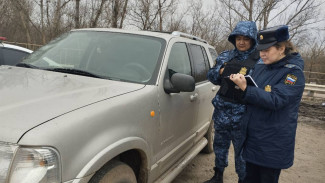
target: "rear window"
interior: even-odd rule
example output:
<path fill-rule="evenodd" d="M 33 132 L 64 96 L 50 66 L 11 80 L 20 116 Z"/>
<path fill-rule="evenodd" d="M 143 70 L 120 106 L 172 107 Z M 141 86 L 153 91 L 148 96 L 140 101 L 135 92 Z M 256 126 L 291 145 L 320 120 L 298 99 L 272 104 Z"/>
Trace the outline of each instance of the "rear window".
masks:
<path fill-rule="evenodd" d="M 9 48 L 2 47 L 1 49 L 0 47 L 0 54 L 3 56 L 0 56 L 1 58 L 1 62 L 0 64 L 5 65 L 15 65 L 21 61 L 25 56 L 29 55 L 29 53 L 18 50 L 13 49 Z"/>
<path fill-rule="evenodd" d="M 215 49 L 209 48 L 209 51 L 211 55 L 213 61 L 216 62 L 217 54 L 217 53 Z"/>
<path fill-rule="evenodd" d="M 202 46 L 193 44 L 189 44 L 189 46 L 192 56 L 193 60 L 193 64 L 195 73 L 195 79 L 196 83 L 201 82 L 207 80 L 206 76 L 209 68 L 209 62 L 206 51 L 205 50 Z"/>

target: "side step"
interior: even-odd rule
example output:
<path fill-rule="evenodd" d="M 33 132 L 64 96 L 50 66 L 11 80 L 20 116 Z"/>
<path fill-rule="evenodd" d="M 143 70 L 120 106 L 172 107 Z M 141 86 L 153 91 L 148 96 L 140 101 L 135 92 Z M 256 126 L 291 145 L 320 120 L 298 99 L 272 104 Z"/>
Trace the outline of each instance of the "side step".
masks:
<path fill-rule="evenodd" d="M 189 152 L 185 154 L 183 158 L 177 163 L 169 170 L 165 172 L 162 176 L 155 181 L 155 183 L 168 183 L 172 182 L 172 180 L 176 178 L 179 173 L 195 158 L 197 154 L 199 154 L 202 149 L 207 145 L 207 140 L 206 138 L 202 138 Z"/>

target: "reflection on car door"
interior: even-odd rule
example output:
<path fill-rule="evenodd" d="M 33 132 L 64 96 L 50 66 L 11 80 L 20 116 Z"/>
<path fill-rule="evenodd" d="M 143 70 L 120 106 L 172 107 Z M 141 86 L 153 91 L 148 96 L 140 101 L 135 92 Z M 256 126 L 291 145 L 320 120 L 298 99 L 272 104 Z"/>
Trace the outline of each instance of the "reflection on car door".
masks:
<path fill-rule="evenodd" d="M 160 120 L 160 129 L 159 133 L 160 139 L 160 144 L 157 144 L 156 149 L 164 149 L 157 156 L 159 167 L 159 171 L 163 172 L 186 152 L 193 144 L 193 139 L 190 138 L 195 121 L 196 111 L 196 100 L 191 100 L 191 96 L 195 95 L 195 92 L 184 92 L 168 94 L 163 91 L 163 86 L 159 86 L 159 103 L 161 111 L 160 112 L 161 117 Z M 192 75 L 192 71 L 188 51 L 187 44 L 178 42 L 173 45 L 170 51 L 165 77 L 167 79 L 175 72 Z"/>
<path fill-rule="evenodd" d="M 207 73 L 210 67 L 207 53 L 204 47 L 194 44 L 189 44 L 188 46 L 190 50 L 191 59 L 194 70 L 194 76 L 196 84 L 197 102 L 197 110 L 198 112 L 196 118 L 196 122 L 195 126 L 193 130 L 197 130 L 205 124 L 210 122 L 212 117 L 211 114 L 213 110 L 213 107 L 211 103 L 212 98 L 216 95 L 216 91 L 214 87 L 207 79 Z"/>

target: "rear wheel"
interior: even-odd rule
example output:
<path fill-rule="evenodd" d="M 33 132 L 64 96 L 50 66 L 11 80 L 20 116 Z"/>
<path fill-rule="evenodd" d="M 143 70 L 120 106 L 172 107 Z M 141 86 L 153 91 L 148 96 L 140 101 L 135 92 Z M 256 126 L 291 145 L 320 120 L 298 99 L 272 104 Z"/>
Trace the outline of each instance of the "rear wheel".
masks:
<path fill-rule="evenodd" d="M 207 145 L 202 150 L 203 153 L 211 153 L 215 150 L 213 150 L 214 134 L 215 133 L 214 128 L 214 122 L 215 121 L 211 120 L 209 128 L 205 136 L 205 137 L 208 141 Z"/>
<path fill-rule="evenodd" d="M 137 183 L 136 177 L 131 167 L 124 163 L 119 161 L 113 160 L 112 161 L 99 170 L 92 178 L 89 182 L 90 183 Z"/>

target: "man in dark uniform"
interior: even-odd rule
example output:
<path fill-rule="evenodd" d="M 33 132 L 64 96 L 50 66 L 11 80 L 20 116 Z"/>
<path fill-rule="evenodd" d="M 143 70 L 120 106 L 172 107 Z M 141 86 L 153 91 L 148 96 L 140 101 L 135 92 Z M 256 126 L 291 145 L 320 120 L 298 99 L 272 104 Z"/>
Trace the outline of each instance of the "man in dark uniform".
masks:
<path fill-rule="evenodd" d="M 222 52 L 216 59 L 216 65 L 208 71 L 208 77 L 209 81 L 216 85 L 220 85 L 220 89 L 212 102 L 215 108 L 213 116 L 215 132 L 214 145 L 215 159 L 214 176 L 208 181 L 206 183 L 223 183 L 223 174 L 224 170 L 228 165 L 228 153 L 231 141 L 233 143 L 235 154 L 235 166 L 240 182 L 245 178 L 245 162 L 241 156 L 239 144 L 242 140 L 242 135 L 240 131 L 241 122 L 241 118 L 245 110 L 245 105 L 242 103 L 241 98 L 243 92 L 228 78 L 230 74 L 241 73 L 244 75 L 250 74 L 259 57 L 258 52 L 256 52 L 256 42 L 257 30 L 255 22 L 249 21 L 241 21 L 236 26 L 232 33 L 229 35 L 228 39 L 235 47 L 235 49 Z"/>

